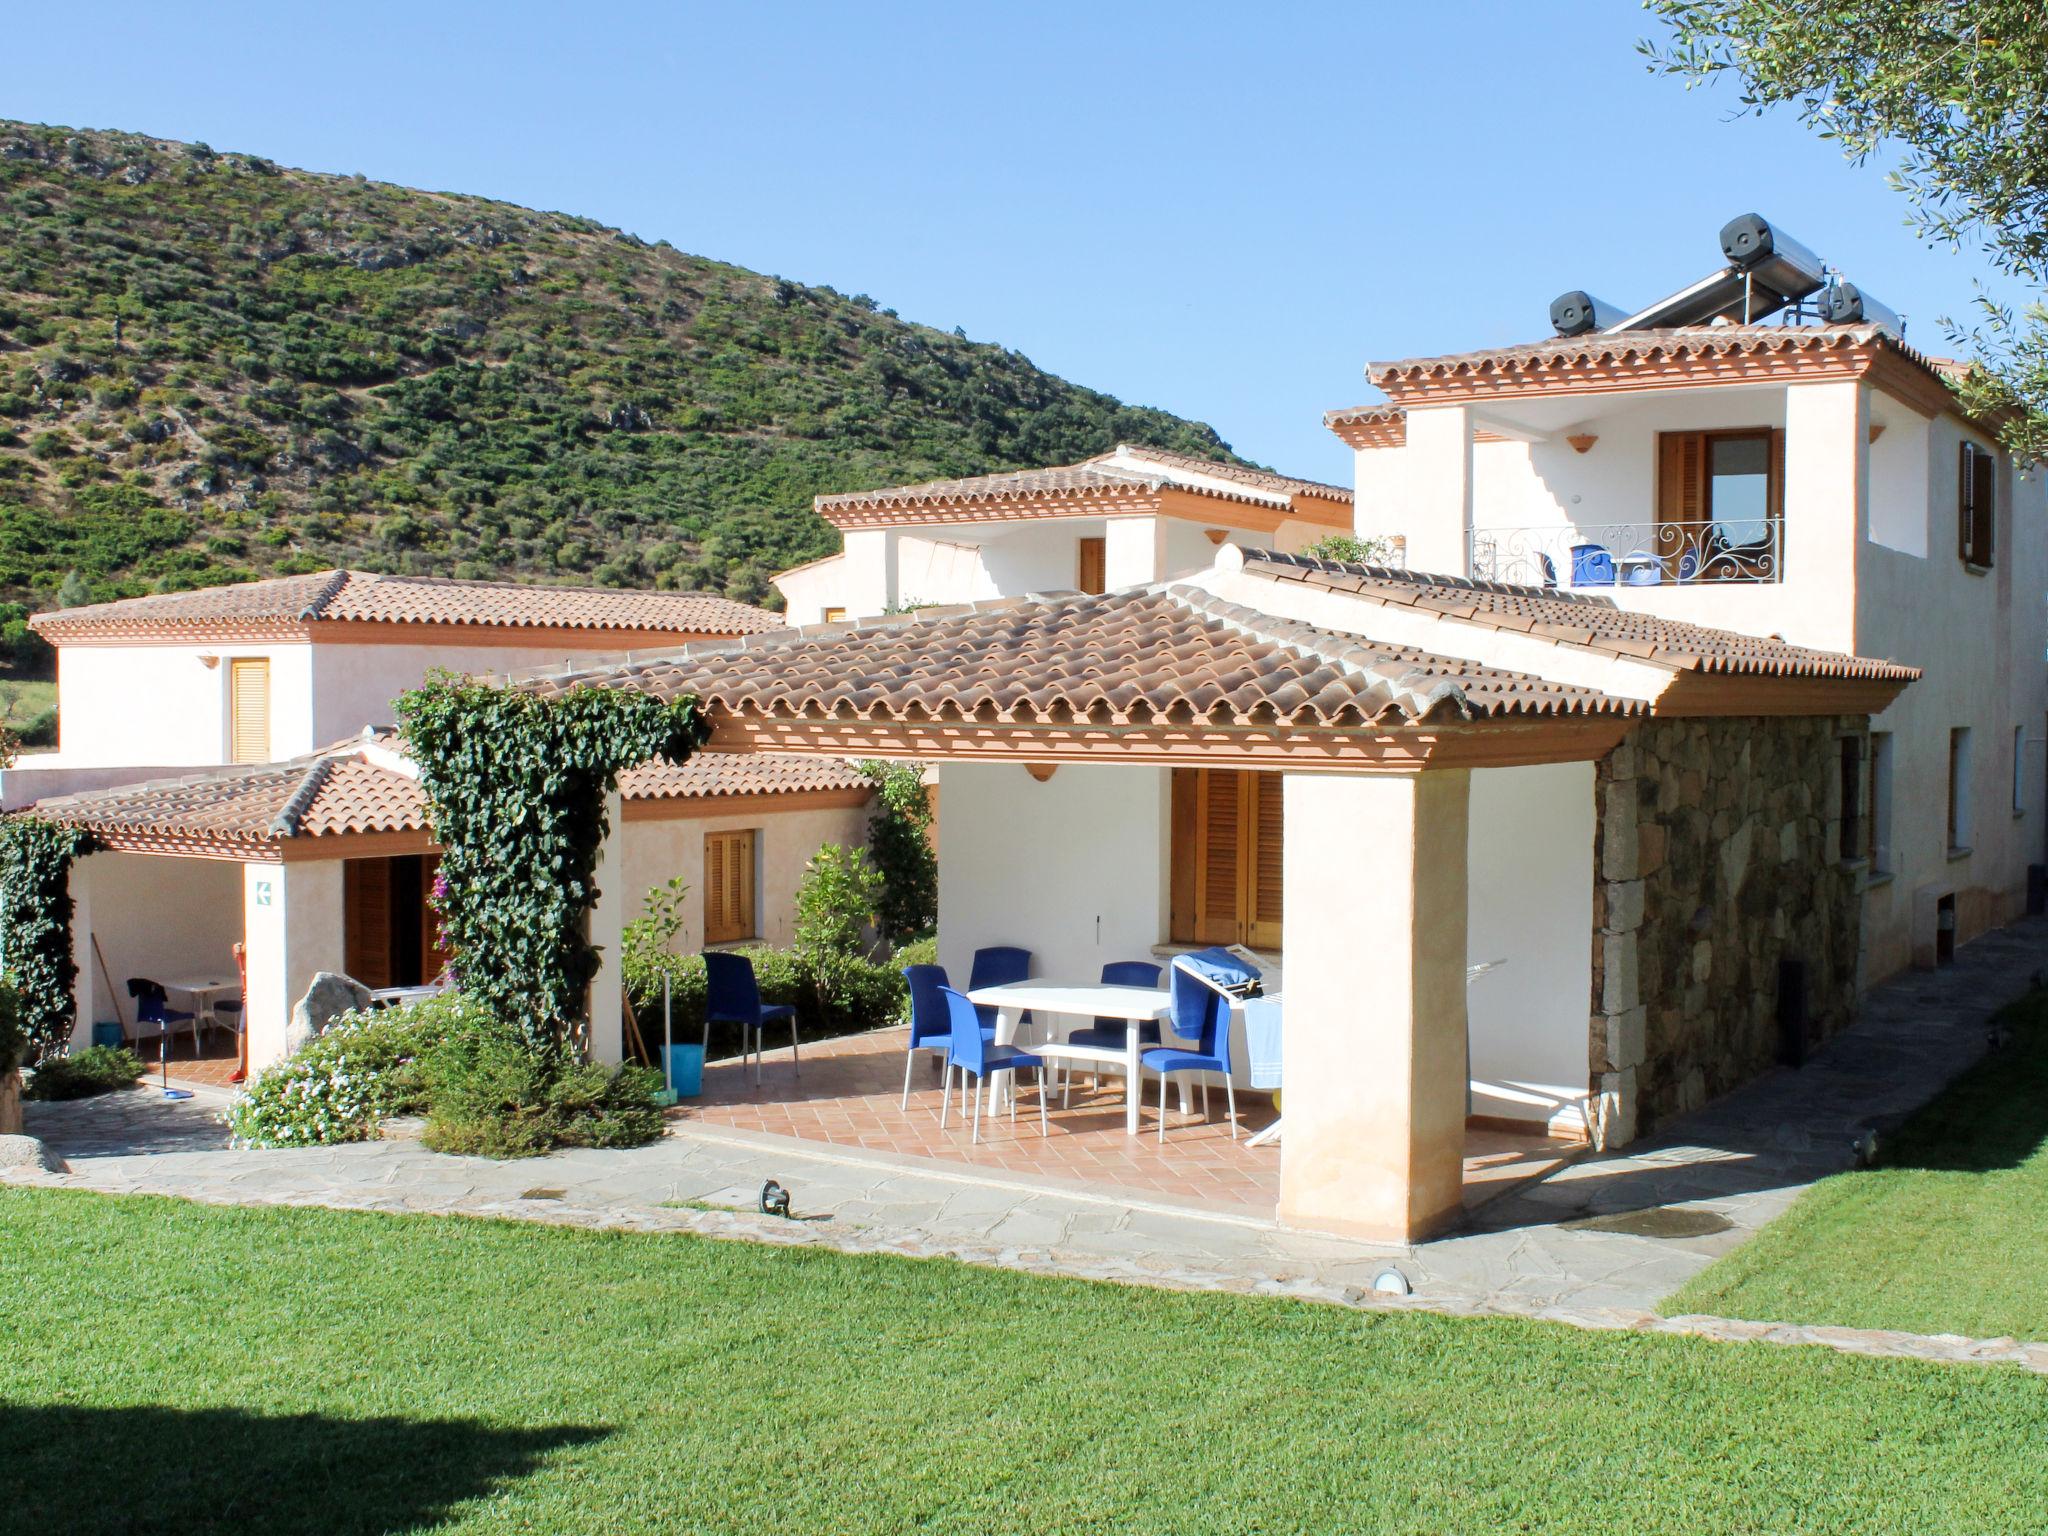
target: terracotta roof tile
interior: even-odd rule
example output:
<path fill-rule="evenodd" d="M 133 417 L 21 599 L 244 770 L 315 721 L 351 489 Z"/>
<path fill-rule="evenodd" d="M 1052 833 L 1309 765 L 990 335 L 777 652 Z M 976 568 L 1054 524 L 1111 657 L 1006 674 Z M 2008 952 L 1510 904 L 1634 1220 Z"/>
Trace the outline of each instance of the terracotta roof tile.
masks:
<path fill-rule="evenodd" d="M 601 631 L 652 630 L 678 634 L 738 635 L 765 632 L 785 625 L 780 615 L 710 594 L 587 587 L 552 587 L 337 570 L 135 598 L 35 615 L 30 624 L 51 640 L 93 633 L 232 624 L 291 630 L 324 622 L 399 623 Z"/>
<path fill-rule="evenodd" d="M 1368 378 L 1384 387 L 1441 375 L 1507 367 L 1519 369 L 1632 361 L 1682 353 L 1698 355 L 1756 355 L 1876 344 L 1889 347 L 1931 371 L 1933 362 L 1874 324 L 1839 326 L 1738 325 L 1653 329 L 1547 338 L 1533 342 L 1430 357 L 1416 357 L 1368 364 Z M 1369 406 L 1329 414 L 1339 422 L 1361 423 L 1387 406 Z"/>
<path fill-rule="evenodd" d="M 425 794 L 404 765 L 402 740 L 387 731 L 373 732 L 277 765 L 220 767 L 175 778 L 45 799 L 31 808 L 37 817 L 88 829 L 116 844 L 139 841 L 211 844 L 257 852 L 286 840 L 366 833 L 427 831 L 431 827 Z M 868 782 L 856 767 L 840 759 L 779 754 L 709 753 L 680 764 L 648 763 L 623 774 L 620 788 L 628 800 L 700 799 L 721 796 L 765 796 L 866 787 Z"/>
<path fill-rule="evenodd" d="M 726 644 L 704 643 L 631 664 L 525 679 L 521 685 L 553 694 L 581 684 L 643 689 L 667 698 L 695 693 L 713 715 L 1026 723 L 1088 722 L 1123 725 L 1170 722 L 1384 728 L 1421 722 L 1534 714 L 1640 713 L 1641 702 L 1336 632 L 1238 606 L 1190 585 L 1106 594 L 1011 600 L 901 619 L 815 627 Z"/>
<path fill-rule="evenodd" d="M 1447 616 L 1500 629 L 1530 632 L 1587 650 L 1653 661 L 1682 670 L 1716 673 L 1911 681 L 1921 675 L 1917 669 L 1890 662 L 1794 645 L 1774 637 L 1758 637 L 1625 610 L 1605 596 L 1330 561 L 1270 551 L 1245 551 L 1244 573 L 1276 581 L 1299 579 L 1374 600 L 1433 609 Z"/>
<path fill-rule="evenodd" d="M 1346 488 L 1182 453 L 1133 445 L 1120 445 L 1114 451 L 1071 465 L 1021 470 L 816 497 L 815 508 L 829 519 L 837 512 L 940 504 L 1101 495 L 1138 497 L 1169 489 L 1269 506 L 1284 506 L 1297 494 L 1350 503 L 1352 493 Z M 1200 476 L 1242 487 L 1235 491 L 1203 483 Z"/>

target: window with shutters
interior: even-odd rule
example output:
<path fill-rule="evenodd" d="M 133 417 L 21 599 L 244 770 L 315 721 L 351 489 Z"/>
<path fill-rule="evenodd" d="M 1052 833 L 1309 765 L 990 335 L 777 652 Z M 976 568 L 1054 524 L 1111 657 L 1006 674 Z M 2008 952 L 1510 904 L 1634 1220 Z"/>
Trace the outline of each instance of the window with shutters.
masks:
<path fill-rule="evenodd" d="M 1275 773 L 1204 769 L 1175 769 L 1172 778 L 1172 843 L 1170 941 L 1197 944 L 1242 944 L 1274 952 L 1282 947 L 1282 777 Z"/>
<path fill-rule="evenodd" d="M 267 658 L 238 658 L 229 661 L 229 760 L 236 763 L 263 763 L 271 760 L 270 725 L 270 668 Z"/>
<path fill-rule="evenodd" d="M 732 943 L 756 938 L 757 833 L 749 830 L 707 832 L 705 839 L 704 864 L 705 943 L 710 944 Z"/>
<path fill-rule="evenodd" d="M 822 621 L 826 623 L 833 623 L 842 622 L 846 616 L 845 607 L 825 607 L 822 611 Z"/>
<path fill-rule="evenodd" d="M 1959 449 L 1958 502 L 1958 555 L 1966 566 L 1979 570 L 1989 570 L 1993 565 L 1995 540 L 1996 456 L 1972 442 L 1962 442 Z"/>
<path fill-rule="evenodd" d="M 1106 539 L 1102 537 L 1082 537 L 1078 541 L 1077 589 L 1085 594 L 1100 594 L 1106 592 Z"/>
<path fill-rule="evenodd" d="M 1784 432 L 1774 428 L 1669 432 L 1658 434 L 1656 554 L 1664 579 L 1684 582 L 1717 580 L 1774 581 L 1781 579 Z"/>

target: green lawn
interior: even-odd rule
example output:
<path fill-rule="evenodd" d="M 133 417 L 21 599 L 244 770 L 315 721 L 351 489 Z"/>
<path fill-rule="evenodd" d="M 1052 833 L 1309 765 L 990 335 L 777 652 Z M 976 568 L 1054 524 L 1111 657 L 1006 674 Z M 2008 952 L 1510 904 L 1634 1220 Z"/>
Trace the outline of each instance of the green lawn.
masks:
<path fill-rule="evenodd" d="M 1664 1305 L 1668 1313 L 1702 1311 L 1753 1319 L 1885 1328 L 2048 1341 L 2048 992 L 2012 1004 L 1999 1017 L 2013 1037 L 1880 1145 L 1879 1167 L 1824 1179 L 1752 1241 L 1704 1272 Z"/>
<path fill-rule="evenodd" d="M 2015 1371 L 1862 1360 L 1817 1351 L 1589 1333 L 1516 1321 L 1369 1316 L 1308 1304 L 1122 1289 L 925 1262 L 451 1219 L 207 1206 L 0 1188 L 0 1462 L 9 1478 L 0 1531 L 47 1532 L 745 1531 L 1322 1532 L 1967 1532 L 2039 1530 L 2048 1518 L 2048 1382 Z"/>

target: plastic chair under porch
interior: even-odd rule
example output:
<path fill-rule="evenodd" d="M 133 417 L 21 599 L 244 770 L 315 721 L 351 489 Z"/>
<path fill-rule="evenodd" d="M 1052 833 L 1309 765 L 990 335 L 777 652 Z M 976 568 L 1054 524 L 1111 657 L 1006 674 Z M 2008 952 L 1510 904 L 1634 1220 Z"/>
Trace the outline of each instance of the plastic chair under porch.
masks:
<path fill-rule="evenodd" d="M 797 1076 L 800 1072 L 796 1010 L 791 1005 L 763 1005 L 752 964 L 745 956 L 719 951 L 705 951 L 707 986 L 704 1045 L 707 1052 L 712 1023 L 736 1023 L 742 1027 L 742 1059 L 746 1053 L 749 1032 L 752 1038 L 756 1087 L 761 1083 L 764 1025 L 787 1018 L 791 1030 L 792 1064 Z"/>
<path fill-rule="evenodd" d="M 950 1065 L 959 1069 L 975 1078 L 971 1143 L 977 1143 L 985 1079 L 999 1072 L 1034 1068 L 1038 1071 L 1039 1103 L 1042 1136 L 1050 1133 L 1047 1115 L 1048 1076 L 1044 1059 L 1011 1046 L 993 1044 L 983 1037 L 976 1007 L 963 994 L 944 986 L 939 991 L 947 1009 L 951 1032 Z M 951 1094 L 942 1095 L 942 1128 L 947 1124 Z M 1010 1094 L 1010 1115 L 1015 1118 L 1016 1092 Z"/>

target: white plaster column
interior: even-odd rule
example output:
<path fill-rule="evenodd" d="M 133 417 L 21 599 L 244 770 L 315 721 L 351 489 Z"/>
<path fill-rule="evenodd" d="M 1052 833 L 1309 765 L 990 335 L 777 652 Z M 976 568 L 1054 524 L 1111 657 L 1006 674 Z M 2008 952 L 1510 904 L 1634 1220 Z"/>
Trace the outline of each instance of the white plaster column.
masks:
<path fill-rule="evenodd" d="M 1405 419 L 1406 442 L 1400 451 L 1407 508 L 1407 565 L 1413 571 L 1453 575 L 1468 575 L 1470 530 L 1473 525 L 1472 424 L 1470 409 L 1459 405 L 1410 408 Z"/>
<path fill-rule="evenodd" d="M 1151 583 L 1162 579 L 1166 569 L 1166 531 L 1164 519 L 1149 515 L 1105 518 L 1104 578 L 1106 589 L 1113 591 L 1126 587 Z"/>
<path fill-rule="evenodd" d="M 898 603 L 899 531 L 892 528 L 846 530 L 844 537 L 844 601 L 849 618 L 870 617 L 881 614 Z"/>
<path fill-rule="evenodd" d="M 113 998 L 104 995 L 108 984 L 101 978 L 93 947 L 92 855 L 73 860 L 69 877 L 69 888 L 73 903 L 71 936 L 72 958 L 77 971 L 74 987 L 74 1023 L 70 1047 L 75 1050 L 91 1045 L 91 1026 L 104 1010 L 104 1017 L 112 1021 L 120 1018 Z"/>
<path fill-rule="evenodd" d="M 1869 395 L 1861 382 L 1850 380 L 1787 386 L 1784 468 L 1783 570 L 1785 638 L 1803 644 L 1849 652 L 1857 650 L 1855 626 L 1858 557 L 1868 519 Z"/>
<path fill-rule="evenodd" d="M 623 1060 L 623 1016 L 621 1004 L 623 928 L 632 894 L 626 885 L 623 849 L 626 833 L 620 792 L 615 788 L 607 794 L 606 811 L 610 831 L 601 848 L 594 872 L 597 898 L 587 916 L 589 939 L 600 951 L 600 965 L 591 983 L 588 1007 L 590 1022 L 589 1040 L 592 1059 L 612 1065 Z"/>
<path fill-rule="evenodd" d="M 1444 1226 L 1462 1207 L 1466 1088 L 1467 871 L 1469 774 L 1461 769 L 1411 774 L 1285 775 L 1284 904 L 1287 924 L 1280 1220 L 1289 1225 L 1391 1242 L 1413 1242 Z"/>
<path fill-rule="evenodd" d="M 247 980 L 244 1013 L 251 1073 L 285 1056 L 286 1031 L 292 1008 L 320 971 L 343 972 L 345 961 L 344 865 L 339 859 L 291 863 L 247 863 L 243 865 L 245 963 Z"/>

